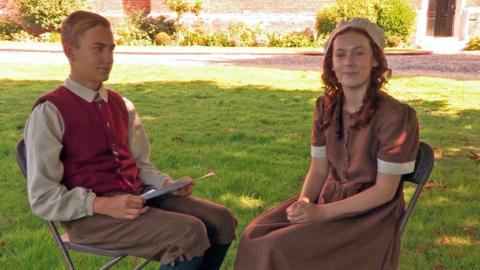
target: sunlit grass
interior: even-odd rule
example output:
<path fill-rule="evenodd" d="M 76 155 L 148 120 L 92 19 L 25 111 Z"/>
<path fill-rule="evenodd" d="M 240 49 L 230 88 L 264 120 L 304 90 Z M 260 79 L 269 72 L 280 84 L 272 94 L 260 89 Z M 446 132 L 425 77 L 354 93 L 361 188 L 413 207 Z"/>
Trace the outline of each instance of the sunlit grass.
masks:
<path fill-rule="evenodd" d="M 114 68 L 108 85 L 117 90 L 134 102 L 141 116 L 152 145 L 152 162 L 162 170 L 176 177 L 184 175 L 199 176 L 212 170 L 218 176 L 200 181 L 196 186 L 195 195 L 224 204 L 235 212 L 239 220 L 238 235 L 252 219 L 270 207 L 298 193 L 309 164 L 310 126 L 312 107 L 320 92 L 319 73 L 312 71 L 289 71 L 273 69 L 213 66 L 197 67 L 175 67 L 128 65 L 119 65 Z M 401 269 L 434 269 L 439 263 L 446 269 L 476 269 L 480 263 L 480 194 L 479 162 L 468 157 L 471 151 L 480 152 L 480 81 L 462 81 L 440 78 L 418 77 L 394 77 L 388 87 L 390 94 L 414 106 L 421 124 L 421 138 L 433 146 L 437 160 L 431 179 L 439 185 L 423 193 L 402 237 Z M 14 157 L 14 145 L 22 133 L 24 123 L 36 98 L 59 84 L 69 73 L 66 65 L 0 63 L 0 169 L 0 269 L 64 269 L 60 254 L 54 245 L 45 223 L 31 214 L 26 197 L 25 180 L 18 170 Z M 80 262 L 80 269 L 91 269 L 103 259 L 83 254 L 74 254 L 74 260 Z M 238 242 L 234 242 L 223 269 L 231 270 Z M 133 259 L 122 264 L 118 269 L 129 269 L 135 263 Z M 415 188 L 409 184 L 404 195 L 409 199 Z"/>

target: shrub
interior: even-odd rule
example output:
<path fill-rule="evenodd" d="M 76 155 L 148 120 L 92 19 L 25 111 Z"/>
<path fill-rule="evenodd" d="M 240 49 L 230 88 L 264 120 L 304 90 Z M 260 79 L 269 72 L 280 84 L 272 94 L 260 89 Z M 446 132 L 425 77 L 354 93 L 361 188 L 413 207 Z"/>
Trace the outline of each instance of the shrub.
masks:
<path fill-rule="evenodd" d="M 131 45 L 135 46 L 150 45 L 152 44 L 152 41 L 148 35 L 143 31 L 139 29 L 133 25 L 129 23 L 127 23 L 122 26 L 118 27 L 116 30 L 116 37 L 115 37 L 117 45 Z"/>
<path fill-rule="evenodd" d="M 250 46 L 257 47 L 264 47 L 269 46 L 270 42 L 270 40 L 267 35 L 257 35 L 259 36 L 255 36 L 255 37 L 250 45 Z"/>
<path fill-rule="evenodd" d="M 0 17 L 0 40 L 12 40 L 14 39 L 12 35 L 12 34 L 16 34 L 21 33 L 22 29 L 19 25 L 9 18 L 7 17 L 2 17 L 4 16 Z"/>
<path fill-rule="evenodd" d="M 196 27 L 193 29 L 184 29 L 181 31 L 177 32 L 177 39 L 179 43 L 179 45 L 187 46 L 191 46 L 198 45 L 204 46 L 206 43 L 205 39 L 206 33 L 205 29 L 202 27 Z"/>
<path fill-rule="evenodd" d="M 155 35 L 154 40 L 156 45 L 160 45 L 165 46 L 170 44 L 171 40 L 170 36 L 167 33 L 163 32 L 159 32 L 159 33 Z"/>
<path fill-rule="evenodd" d="M 319 10 L 316 15 L 316 21 L 315 25 L 316 25 L 317 36 L 325 36 L 329 34 L 335 27 L 337 23 L 338 18 L 335 10 L 333 6 L 322 9 L 320 10 Z"/>
<path fill-rule="evenodd" d="M 272 33 L 268 34 L 268 39 L 269 37 L 271 47 L 308 47 L 315 46 L 315 42 L 312 35 L 307 32 L 303 31 L 304 32 L 291 32 L 286 34 Z"/>
<path fill-rule="evenodd" d="M 17 0 L 15 3 L 20 16 L 27 25 L 31 27 L 39 28 L 41 32 L 59 31 L 62 23 L 66 16 L 72 12 L 86 7 L 86 0 L 64 0 L 60 1 L 46 0 Z"/>
<path fill-rule="evenodd" d="M 405 42 L 413 31 L 416 15 L 415 11 L 411 4 L 406 0 L 337 0 L 334 4 L 318 11 L 316 17 L 316 22 L 315 24 L 318 38 L 326 37 L 335 27 L 337 23 L 342 20 L 348 20 L 355 17 L 359 17 L 366 18 L 373 22 L 377 22 L 380 26 L 384 28 L 387 39 L 391 41 L 391 44 L 396 43 L 399 37 L 401 41 Z"/>
<path fill-rule="evenodd" d="M 236 46 L 235 45 L 235 44 L 230 38 L 230 37 L 229 33 L 221 31 L 214 31 L 207 33 L 207 34 L 204 38 L 204 45 L 209 46 L 230 47 Z"/>
<path fill-rule="evenodd" d="M 474 37 L 468 42 L 466 48 L 465 46 L 464 50 L 470 50 L 468 51 L 476 50 L 480 50 L 480 35 L 475 37 Z"/>
<path fill-rule="evenodd" d="M 155 37 L 158 33 L 163 32 L 169 35 L 174 34 L 176 30 L 175 27 L 175 21 L 165 16 L 161 16 L 153 17 L 147 16 L 144 12 L 140 11 L 129 11 L 128 14 L 128 23 L 135 25 L 139 29 L 147 33 L 150 38 L 154 41 Z"/>
<path fill-rule="evenodd" d="M 231 23 L 227 31 L 219 31 L 208 29 L 201 25 L 197 25 L 195 28 L 185 29 L 176 33 L 176 38 L 179 45 L 190 46 L 196 45 L 205 46 L 211 46 L 232 47 L 236 46 L 273 47 L 306 47 L 323 45 L 325 41 L 324 39 L 319 39 L 315 42 L 312 32 L 307 29 L 307 30 L 300 32 L 293 32 L 285 34 L 281 34 L 276 32 L 267 33 L 258 26 L 254 27 L 250 27 L 243 23 Z"/>
<path fill-rule="evenodd" d="M 233 22 L 229 24 L 227 32 L 230 34 L 230 39 L 238 41 L 236 46 L 260 46 L 260 43 L 266 43 L 267 39 L 264 37 L 268 38 L 262 29 L 258 26 L 253 27 L 249 26 L 242 22 Z"/>
<path fill-rule="evenodd" d="M 359 17 L 366 18 L 373 22 L 377 22 L 376 11 L 376 6 L 377 0 L 336 0 L 336 9 L 337 13 L 340 18 L 345 20 L 349 20 L 355 17 Z"/>
<path fill-rule="evenodd" d="M 388 36 L 386 39 L 386 46 L 389 47 L 399 47 L 402 42 L 402 38 L 398 37 L 399 36 L 391 35 L 393 36 Z"/>
<path fill-rule="evenodd" d="M 377 7 L 377 22 L 384 30 L 387 37 L 396 37 L 401 39 L 401 41 L 405 42 L 411 34 L 413 32 L 416 15 L 415 9 L 412 6 L 407 0 L 383 0 L 378 2 Z"/>
<path fill-rule="evenodd" d="M 375 8 L 376 0 L 337 0 L 334 4 L 326 7 L 318 11 L 316 17 L 316 24 L 317 36 L 319 37 L 328 35 L 335 27 L 337 23 L 342 20 L 348 20 L 355 17 L 360 17 L 367 18 L 375 23 L 377 21 Z"/>
<path fill-rule="evenodd" d="M 22 42 L 31 41 L 36 41 L 36 39 L 34 36 L 23 30 L 22 30 L 17 33 L 13 33 L 11 34 L 13 42 L 14 41 L 18 41 Z"/>

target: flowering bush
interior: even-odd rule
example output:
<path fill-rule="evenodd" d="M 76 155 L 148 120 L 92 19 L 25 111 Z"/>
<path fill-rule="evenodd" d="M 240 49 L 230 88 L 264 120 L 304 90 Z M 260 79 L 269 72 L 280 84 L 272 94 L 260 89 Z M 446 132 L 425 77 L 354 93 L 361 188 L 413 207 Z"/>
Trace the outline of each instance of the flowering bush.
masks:
<path fill-rule="evenodd" d="M 473 38 L 468 42 L 466 48 L 465 46 L 464 50 L 480 50 L 480 35 Z"/>
<path fill-rule="evenodd" d="M 160 45 L 165 46 L 170 44 L 171 40 L 170 36 L 166 33 L 165 32 L 161 32 L 157 34 L 156 34 L 154 38 L 155 42 L 156 45 Z"/>
<path fill-rule="evenodd" d="M 22 30 L 22 28 L 10 18 L 2 16 L 1 18 L 0 16 L 0 40 L 12 40 L 14 39 L 13 35 L 20 33 Z"/>

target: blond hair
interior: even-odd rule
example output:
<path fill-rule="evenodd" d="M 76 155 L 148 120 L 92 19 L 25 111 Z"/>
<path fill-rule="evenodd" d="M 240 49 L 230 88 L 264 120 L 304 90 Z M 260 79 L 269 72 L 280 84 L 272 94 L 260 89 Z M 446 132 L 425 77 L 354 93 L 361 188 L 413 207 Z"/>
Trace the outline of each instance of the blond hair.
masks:
<path fill-rule="evenodd" d="M 75 11 L 66 18 L 62 24 L 61 31 L 61 40 L 62 44 L 68 43 L 75 45 L 77 48 L 79 45 L 79 40 L 82 35 L 88 30 L 92 28 L 97 26 L 101 26 L 109 28 L 111 27 L 110 22 L 104 17 L 98 14 L 92 12 L 84 11 Z"/>

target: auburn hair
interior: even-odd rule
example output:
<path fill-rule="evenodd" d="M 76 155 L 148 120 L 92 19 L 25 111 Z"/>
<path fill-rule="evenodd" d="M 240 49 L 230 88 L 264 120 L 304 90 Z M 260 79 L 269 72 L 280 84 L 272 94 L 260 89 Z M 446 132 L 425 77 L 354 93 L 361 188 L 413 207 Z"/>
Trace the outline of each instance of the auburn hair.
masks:
<path fill-rule="evenodd" d="M 353 27 L 349 27 L 336 34 L 332 40 L 324 58 L 322 78 L 324 86 L 324 92 L 321 125 L 324 130 L 330 126 L 334 121 L 336 130 L 335 133 L 338 140 L 343 139 L 343 111 L 344 95 L 342 87 L 337 78 L 333 69 L 333 50 L 335 39 L 340 35 L 349 32 L 355 32 L 363 35 L 368 38 L 371 49 L 373 53 L 373 57 L 378 66 L 373 67 L 370 74 L 370 81 L 363 99 L 363 103 L 359 111 L 359 119 L 350 127 L 357 129 L 368 125 L 372 119 L 379 105 L 379 95 L 383 87 L 391 76 L 391 70 L 388 65 L 384 52 L 373 40 L 366 31 L 360 28 Z"/>

